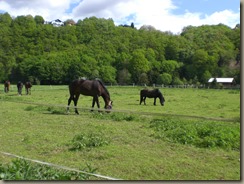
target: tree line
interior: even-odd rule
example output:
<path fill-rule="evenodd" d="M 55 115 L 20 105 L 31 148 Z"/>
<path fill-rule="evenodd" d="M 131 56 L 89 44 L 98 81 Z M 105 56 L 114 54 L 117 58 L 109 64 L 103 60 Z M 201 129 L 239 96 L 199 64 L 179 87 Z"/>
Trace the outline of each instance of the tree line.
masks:
<path fill-rule="evenodd" d="M 216 25 L 188 26 L 184 28 L 180 34 L 174 34 L 170 32 L 162 32 L 149 25 L 144 25 L 138 29 L 134 27 L 133 23 L 129 26 L 115 26 L 113 19 L 108 19 L 93 17 L 86 18 L 75 22 L 72 20 L 66 20 L 64 26 L 59 27 L 55 27 L 50 24 L 45 24 L 43 17 L 38 15 L 34 17 L 30 15 L 23 16 L 11 17 L 8 13 L 0 14 L 0 81 L 9 80 L 16 82 L 20 80 L 25 81 L 30 81 L 36 84 L 66 84 L 73 80 L 81 77 L 85 77 L 91 79 L 98 78 L 102 79 L 105 83 L 122 84 L 163 84 L 167 85 L 172 84 L 178 85 L 187 83 L 189 84 L 206 83 L 210 77 L 234 77 L 237 83 L 240 83 L 240 26 L 238 23 L 234 29 L 222 24 Z"/>

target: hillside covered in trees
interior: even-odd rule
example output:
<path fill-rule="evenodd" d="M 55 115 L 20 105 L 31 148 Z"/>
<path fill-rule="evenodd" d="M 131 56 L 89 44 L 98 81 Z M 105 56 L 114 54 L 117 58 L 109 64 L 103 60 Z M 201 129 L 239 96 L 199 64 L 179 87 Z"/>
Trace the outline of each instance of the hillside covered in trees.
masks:
<path fill-rule="evenodd" d="M 56 27 L 50 24 L 46 24 L 42 16 L 20 16 L 13 18 L 8 13 L 0 14 L 0 83 L 8 79 L 14 82 L 21 80 L 24 81 L 29 80 L 36 84 L 67 84 L 72 80 L 81 77 L 86 77 L 90 79 L 101 78 L 105 83 L 122 84 L 177 84 L 206 83 L 210 77 L 234 77 L 237 83 L 240 83 L 240 26 L 238 23 L 234 29 L 222 24 L 216 25 L 205 25 L 197 27 L 191 26 L 185 27 L 180 35 L 175 35 L 169 32 L 162 32 L 149 25 L 145 25 L 138 29 L 133 26 L 115 26 L 113 19 L 105 19 L 93 17 L 88 18 L 75 22 L 72 20 L 66 20 L 64 26 Z"/>

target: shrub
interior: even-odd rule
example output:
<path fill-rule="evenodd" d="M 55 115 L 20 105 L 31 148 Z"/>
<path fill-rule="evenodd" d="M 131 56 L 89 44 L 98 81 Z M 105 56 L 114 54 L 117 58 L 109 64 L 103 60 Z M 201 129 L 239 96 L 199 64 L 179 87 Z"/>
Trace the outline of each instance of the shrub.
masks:
<path fill-rule="evenodd" d="M 224 149 L 240 150 L 240 128 L 239 124 L 233 123 L 234 124 L 229 123 L 227 124 L 223 122 L 195 122 L 183 121 L 167 119 L 157 119 L 150 122 L 150 127 L 155 130 L 154 137 L 182 144 L 188 144 L 193 145 L 197 147 L 204 148 L 211 148 L 218 147 Z"/>
<path fill-rule="evenodd" d="M 164 74 L 160 74 L 160 75 L 157 82 L 160 84 L 162 84 L 169 85 L 172 81 L 172 76 L 171 75 L 167 73 L 162 73 Z"/>

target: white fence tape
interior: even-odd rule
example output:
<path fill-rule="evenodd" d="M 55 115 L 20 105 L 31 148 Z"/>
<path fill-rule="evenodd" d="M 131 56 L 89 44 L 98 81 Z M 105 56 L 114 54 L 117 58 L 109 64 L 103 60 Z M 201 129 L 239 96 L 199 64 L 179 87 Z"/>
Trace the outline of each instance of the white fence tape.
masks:
<path fill-rule="evenodd" d="M 93 176 L 100 178 L 102 178 L 108 180 L 123 180 L 121 179 L 115 178 L 108 176 L 101 175 L 99 174 L 91 173 L 84 171 L 82 171 L 75 169 L 64 166 L 62 166 L 55 164 L 50 163 L 37 160 L 27 158 L 13 154 L 5 152 L 0 151 L 0 153 L 5 155 L 21 159 L 37 163 L 50 166 L 65 170 L 72 171 L 79 173 L 81 173 Z"/>

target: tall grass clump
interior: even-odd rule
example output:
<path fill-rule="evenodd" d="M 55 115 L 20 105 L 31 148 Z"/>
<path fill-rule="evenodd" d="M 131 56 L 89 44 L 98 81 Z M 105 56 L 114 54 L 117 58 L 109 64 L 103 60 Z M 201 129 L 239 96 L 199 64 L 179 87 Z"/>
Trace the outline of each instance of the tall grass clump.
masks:
<path fill-rule="evenodd" d="M 90 176 L 86 174 L 80 173 L 73 171 L 69 171 L 55 168 L 45 165 L 43 165 L 35 163 L 21 159 L 16 159 L 14 160 L 8 164 L 0 164 L 0 180 L 87 180 L 91 177 Z M 87 168 L 81 169 L 90 173 L 94 173 L 96 169 L 92 169 L 89 165 Z"/>
<path fill-rule="evenodd" d="M 70 144 L 71 146 L 70 150 L 74 151 L 77 150 L 82 150 L 88 148 L 100 147 L 101 146 L 108 145 L 108 141 L 102 136 L 104 135 L 91 133 L 87 134 L 81 133 L 82 134 L 75 135 L 73 139 L 72 139 Z"/>
<path fill-rule="evenodd" d="M 150 122 L 150 127 L 154 129 L 154 134 L 152 135 L 156 138 L 163 139 L 176 143 L 192 145 L 202 148 L 220 148 L 228 150 L 240 150 L 240 123 L 212 122 L 208 121 L 200 122 L 194 122 L 175 119 L 155 119 Z"/>

